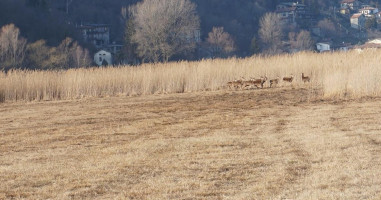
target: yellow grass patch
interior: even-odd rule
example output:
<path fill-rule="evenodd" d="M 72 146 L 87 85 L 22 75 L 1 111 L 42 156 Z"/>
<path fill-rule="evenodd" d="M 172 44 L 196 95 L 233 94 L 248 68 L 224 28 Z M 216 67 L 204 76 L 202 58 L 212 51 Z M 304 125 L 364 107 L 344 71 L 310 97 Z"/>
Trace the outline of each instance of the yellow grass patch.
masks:
<path fill-rule="evenodd" d="M 377 96 L 381 95 L 380 76 L 381 72 L 380 68 L 381 50 L 367 50 L 360 52 L 356 51 L 320 54 L 307 52 L 289 55 L 282 55 L 270 57 L 254 57 L 242 59 L 225 59 L 205 60 L 197 62 L 176 62 L 161 64 L 147 64 L 137 67 L 126 66 L 102 68 L 78 69 L 72 69 L 64 71 L 40 71 L 14 70 L 7 73 L 0 73 L 0 101 L 20 101 L 74 99 L 85 97 L 113 96 L 124 95 L 139 95 L 165 93 L 178 93 L 209 90 L 217 90 L 225 88 L 227 82 L 243 77 L 247 79 L 254 77 L 266 76 L 270 79 L 287 76 L 294 75 L 293 87 L 299 87 L 307 84 L 310 88 L 318 88 L 323 89 L 324 98 L 356 98 L 364 96 Z M 301 73 L 311 77 L 311 82 L 304 84 L 301 79 Z M 279 87 L 291 85 L 282 82 Z M 268 81 L 264 87 L 269 87 Z"/>

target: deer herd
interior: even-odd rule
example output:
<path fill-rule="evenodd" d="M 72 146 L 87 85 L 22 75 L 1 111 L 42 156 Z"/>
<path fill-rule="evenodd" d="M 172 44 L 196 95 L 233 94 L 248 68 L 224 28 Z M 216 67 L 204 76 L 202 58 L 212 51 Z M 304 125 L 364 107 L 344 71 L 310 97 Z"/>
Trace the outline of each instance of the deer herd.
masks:
<path fill-rule="evenodd" d="M 251 78 L 247 80 L 243 77 L 240 78 L 242 79 L 237 79 L 233 81 L 229 81 L 227 84 L 228 88 L 233 89 L 250 89 L 254 87 L 257 88 L 263 88 L 265 83 L 269 79 L 265 76 L 261 76 L 260 78 Z M 291 76 L 287 77 L 283 77 L 282 79 L 278 76 L 277 78 L 271 79 L 269 81 L 270 85 L 270 89 L 271 88 L 279 84 L 281 80 L 287 83 L 292 83 L 294 79 L 294 77 L 291 73 Z M 303 72 L 301 78 L 302 78 L 303 83 L 310 82 L 310 78 L 309 76 L 305 76 Z"/>

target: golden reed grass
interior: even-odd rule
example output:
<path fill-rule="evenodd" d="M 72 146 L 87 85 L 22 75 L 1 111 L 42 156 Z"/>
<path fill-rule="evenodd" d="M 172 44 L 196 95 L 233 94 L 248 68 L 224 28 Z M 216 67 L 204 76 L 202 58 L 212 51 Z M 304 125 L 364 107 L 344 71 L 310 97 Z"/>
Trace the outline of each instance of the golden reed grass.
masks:
<path fill-rule="evenodd" d="M 266 75 L 269 79 L 279 77 L 294 75 L 294 86 L 300 86 L 304 84 L 301 79 L 302 72 L 311 77 L 311 81 L 308 85 L 315 88 L 323 88 L 325 98 L 354 98 L 366 96 L 381 96 L 381 68 L 380 64 L 381 56 L 381 50 L 369 50 L 318 54 L 310 52 L 304 52 L 296 54 L 267 57 L 256 56 L 243 59 L 238 58 L 206 60 L 195 62 L 174 62 L 162 64 L 147 64 L 137 67 L 124 66 L 101 68 L 84 68 L 61 71 L 45 71 L 15 70 L 0 73 L 0 101 L 25 101 L 71 99 L 87 97 L 113 96 L 124 95 L 139 95 L 163 93 L 176 93 L 206 90 L 217 90 L 223 88 L 227 82 L 242 77 L 248 78 Z"/>

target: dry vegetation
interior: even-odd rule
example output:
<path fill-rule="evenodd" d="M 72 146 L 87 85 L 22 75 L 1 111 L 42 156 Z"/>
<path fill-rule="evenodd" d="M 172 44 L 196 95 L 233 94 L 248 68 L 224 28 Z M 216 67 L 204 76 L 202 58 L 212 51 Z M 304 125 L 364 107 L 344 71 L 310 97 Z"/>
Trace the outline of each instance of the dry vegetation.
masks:
<path fill-rule="evenodd" d="M 147 65 L 137 68 L 131 67 L 80 69 L 64 71 L 12 71 L 0 74 L 0 100 L 6 102 L 0 103 L 0 199 L 302 199 L 380 199 L 381 189 L 381 99 L 368 96 L 379 96 L 381 91 L 379 63 L 380 51 L 322 54 L 305 53 L 267 58 L 256 57 L 245 59 L 212 60 L 151 65 Z M 282 82 L 274 88 L 269 88 L 268 81 L 265 89 L 237 90 L 223 89 L 227 82 L 243 76 L 248 77 L 265 75 L 270 79 L 292 75 L 296 78 L 291 84 Z M 303 83 L 301 76 L 302 72 L 311 77 L 311 83 Z M 58 100 L 54 101 L 37 101 L 33 100 Z"/>
<path fill-rule="evenodd" d="M 381 99 L 372 99 L 340 102 L 311 100 L 309 89 L 274 88 L 261 90 L 198 92 L 185 94 L 151 95 L 136 97 L 87 98 L 76 100 L 23 103 L 17 102 L 0 104 L 0 199 L 208 199 L 381 199 L 381 169 Z"/>
<path fill-rule="evenodd" d="M 223 88 L 227 82 L 242 77 L 257 77 L 265 75 L 270 79 L 293 75 L 295 76 L 294 87 L 305 85 L 301 79 L 301 72 L 312 78 L 309 87 L 323 89 L 324 96 L 330 98 L 356 98 L 366 96 L 379 96 L 381 92 L 381 71 L 378 66 L 381 55 L 380 50 L 368 50 L 363 52 L 331 53 L 324 54 L 302 53 L 291 55 L 283 55 L 272 57 L 253 57 L 245 59 L 227 59 L 206 60 L 199 62 L 184 62 L 161 64 L 147 64 L 140 67 L 131 67 L 76 69 L 64 71 L 34 71 L 16 70 L 5 73 L 0 73 L 0 101 L 21 101 L 72 99 L 87 97 L 152 94 L 163 93 L 177 93 L 210 90 L 217 90 Z M 267 82 L 266 88 L 270 86 Z"/>

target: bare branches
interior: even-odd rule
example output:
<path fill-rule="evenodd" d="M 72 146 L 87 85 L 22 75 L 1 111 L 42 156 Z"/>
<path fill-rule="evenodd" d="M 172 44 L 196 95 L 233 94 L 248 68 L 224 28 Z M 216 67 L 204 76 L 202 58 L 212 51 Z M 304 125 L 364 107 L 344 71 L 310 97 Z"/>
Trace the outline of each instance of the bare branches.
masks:
<path fill-rule="evenodd" d="M 208 34 L 207 42 L 211 45 L 213 54 L 220 54 L 220 55 L 224 54 L 228 54 L 234 51 L 235 49 L 234 41 L 230 35 L 229 33 L 224 32 L 224 28 L 222 27 L 213 27 L 212 31 Z"/>
<path fill-rule="evenodd" d="M 169 58 L 176 54 L 187 53 L 195 49 L 195 43 L 192 39 L 195 31 L 199 29 L 199 19 L 195 11 L 196 6 L 191 1 L 187 0 L 144 0 L 144 1 L 133 6 L 129 9 L 135 28 L 135 32 L 131 39 L 138 44 L 137 49 L 139 56 L 143 57 L 150 61 L 158 62 L 159 60 L 164 61 L 168 61 Z"/>
<path fill-rule="evenodd" d="M 282 25 L 280 20 L 276 13 L 267 13 L 261 18 L 260 23 L 259 36 L 264 44 L 264 48 L 265 52 L 272 54 L 277 52 L 278 51 L 280 46 L 281 46 L 281 40 L 283 36 Z"/>
<path fill-rule="evenodd" d="M 58 47 L 51 47 L 47 46 L 45 40 L 40 40 L 30 44 L 28 44 L 27 51 L 28 68 L 47 69 L 77 68 L 87 66 L 91 63 L 91 59 L 88 50 L 83 48 L 80 46 L 70 38 L 65 38 Z"/>
<path fill-rule="evenodd" d="M 20 67 L 22 64 L 24 60 L 26 46 L 27 40 L 21 37 L 20 36 L 20 32 L 18 28 L 13 25 L 15 24 L 10 24 L 2 27 L 0 31 L 0 62 L 1 64 L 0 69 L 3 69 L 7 67 Z"/>
<path fill-rule="evenodd" d="M 313 49 L 313 45 L 314 43 L 311 37 L 310 32 L 303 30 L 298 34 L 298 35 L 296 39 L 296 48 L 299 50 L 311 50 Z"/>

